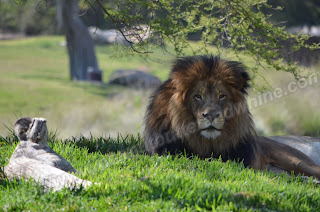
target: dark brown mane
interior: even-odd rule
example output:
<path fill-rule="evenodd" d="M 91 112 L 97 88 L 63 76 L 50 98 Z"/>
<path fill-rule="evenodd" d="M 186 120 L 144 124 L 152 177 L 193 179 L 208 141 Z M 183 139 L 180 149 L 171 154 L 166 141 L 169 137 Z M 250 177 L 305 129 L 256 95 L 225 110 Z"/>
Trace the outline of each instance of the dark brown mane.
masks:
<path fill-rule="evenodd" d="M 249 86 L 248 82 L 250 78 L 244 67 L 241 63 L 233 61 L 228 61 L 222 60 L 218 57 L 214 57 L 212 55 L 208 56 L 203 56 L 187 57 L 178 59 L 173 66 L 172 71 L 170 75 L 173 84 L 176 88 L 178 92 L 182 92 L 189 89 L 196 81 L 205 80 L 213 83 L 214 81 L 221 80 L 225 83 L 234 88 L 238 91 L 239 89 L 242 93 L 247 94 L 246 90 Z"/>
<path fill-rule="evenodd" d="M 249 83 L 250 78 L 242 64 L 237 62 L 223 60 L 218 57 L 211 56 L 198 56 L 181 58 L 175 61 L 169 79 L 165 82 L 156 90 L 151 98 L 151 102 L 146 112 L 144 138 L 146 149 L 149 153 L 155 153 L 162 154 L 166 151 L 173 153 L 180 151 L 188 151 L 201 157 L 205 157 L 218 156 L 223 153 L 231 154 L 232 150 L 237 147 L 239 143 L 246 143 L 251 140 L 254 135 L 253 122 L 247 106 L 245 97 Z M 227 126 L 222 135 L 213 142 L 199 135 L 198 131 L 191 128 L 196 128 L 195 121 L 195 117 L 191 115 L 187 99 L 188 92 L 198 81 L 204 81 L 213 84 L 220 80 L 228 89 L 235 107 L 236 112 L 228 122 Z"/>

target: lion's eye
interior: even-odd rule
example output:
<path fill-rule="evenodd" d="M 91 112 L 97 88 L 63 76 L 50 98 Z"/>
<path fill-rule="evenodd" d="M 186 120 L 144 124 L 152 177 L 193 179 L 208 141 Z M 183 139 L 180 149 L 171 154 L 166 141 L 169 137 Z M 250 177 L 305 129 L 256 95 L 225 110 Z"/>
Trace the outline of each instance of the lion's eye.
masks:
<path fill-rule="evenodd" d="M 226 95 L 224 94 L 220 94 L 219 96 L 219 100 L 224 100 L 226 97 Z"/>
<path fill-rule="evenodd" d="M 197 100 L 202 100 L 202 96 L 199 94 L 197 94 L 193 97 Z"/>

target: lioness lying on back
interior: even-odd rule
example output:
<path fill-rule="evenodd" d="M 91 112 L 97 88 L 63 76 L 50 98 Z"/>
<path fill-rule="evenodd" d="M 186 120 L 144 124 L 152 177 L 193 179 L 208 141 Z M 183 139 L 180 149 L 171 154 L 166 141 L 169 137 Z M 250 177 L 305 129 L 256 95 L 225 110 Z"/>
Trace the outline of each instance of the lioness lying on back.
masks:
<path fill-rule="evenodd" d="M 208 56 L 198 56 L 194 57 L 187 57 L 179 59 L 175 62 L 168 80 L 163 83 L 155 92 L 147 109 L 145 120 L 144 142 L 147 152 L 161 154 L 168 152 L 172 154 L 185 153 L 199 156 L 201 158 L 220 157 L 224 160 L 236 160 L 243 161 L 244 165 L 256 169 L 266 169 L 273 166 L 297 174 L 304 174 L 308 176 L 314 176 L 320 179 L 320 167 L 314 163 L 311 159 L 301 152 L 286 145 L 278 143 L 267 138 L 257 136 L 254 128 L 254 124 L 246 102 L 246 96 L 250 78 L 243 65 L 238 62 L 222 60 L 218 57 Z"/>

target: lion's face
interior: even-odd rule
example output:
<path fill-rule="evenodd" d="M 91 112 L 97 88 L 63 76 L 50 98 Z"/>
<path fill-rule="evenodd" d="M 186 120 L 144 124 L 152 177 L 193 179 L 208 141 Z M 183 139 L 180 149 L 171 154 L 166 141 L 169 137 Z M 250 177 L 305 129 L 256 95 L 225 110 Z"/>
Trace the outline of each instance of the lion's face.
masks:
<path fill-rule="evenodd" d="M 249 84 L 250 78 L 245 68 L 241 63 L 233 61 L 222 60 L 218 57 L 208 56 L 197 56 L 181 58 L 175 61 L 168 80 L 163 83 L 155 92 L 152 97 L 146 112 L 144 138 L 147 151 L 162 154 L 164 150 L 175 154 L 176 148 L 183 151 L 185 144 L 189 151 L 202 157 L 211 157 L 213 153 L 219 154 L 234 148 L 245 138 L 250 137 L 254 134 L 253 122 L 245 98 Z"/>
<path fill-rule="evenodd" d="M 228 106 L 230 103 L 230 96 L 227 87 L 223 85 L 221 81 L 217 81 L 212 84 L 205 81 L 198 81 L 195 85 L 190 91 L 188 97 L 188 101 L 190 104 L 190 109 L 196 119 L 198 127 L 199 133 L 203 136 L 209 139 L 214 139 L 221 135 L 224 128 L 228 110 Z"/>

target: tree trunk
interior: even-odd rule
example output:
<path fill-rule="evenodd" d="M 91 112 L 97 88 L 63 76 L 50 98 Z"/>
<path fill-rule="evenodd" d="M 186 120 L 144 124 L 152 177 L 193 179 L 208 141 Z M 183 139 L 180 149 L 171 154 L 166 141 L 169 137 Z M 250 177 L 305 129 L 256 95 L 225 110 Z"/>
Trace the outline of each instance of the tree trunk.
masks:
<path fill-rule="evenodd" d="M 94 44 L 86 26 L 84 25 L 79 16 L 78 9 L 78 0 L 57 0 L 57 16 L 59 24 L 63 29 L 66 36 L 67 46 L 69 56 L 70 72 L 70 76 L 72 80 L 88 80 L 88 68 L 99 70 L 97 61 L 94 49 Z"/>

